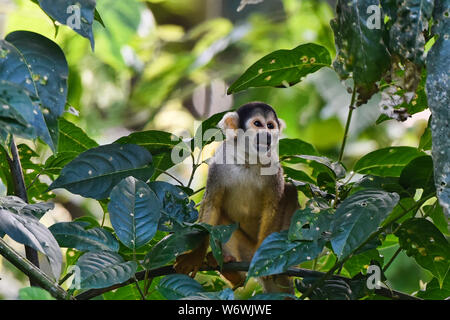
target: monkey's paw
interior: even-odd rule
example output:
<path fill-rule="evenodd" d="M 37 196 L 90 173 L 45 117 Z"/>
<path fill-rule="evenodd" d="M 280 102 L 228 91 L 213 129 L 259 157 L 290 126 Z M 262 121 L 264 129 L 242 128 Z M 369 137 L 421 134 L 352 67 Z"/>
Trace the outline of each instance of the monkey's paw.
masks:
<path fill-rule="evenodd" d="M 174 265 L 174 269 L 175 269 L 177 273 L 181 273 L 184 274 L 189 275 L 193 278 L 202 266 L 203 264 L 204 257 L 202 256 L 197 255 L 191 252 L 180 255 L 176 259 L 176 261 Z"/>

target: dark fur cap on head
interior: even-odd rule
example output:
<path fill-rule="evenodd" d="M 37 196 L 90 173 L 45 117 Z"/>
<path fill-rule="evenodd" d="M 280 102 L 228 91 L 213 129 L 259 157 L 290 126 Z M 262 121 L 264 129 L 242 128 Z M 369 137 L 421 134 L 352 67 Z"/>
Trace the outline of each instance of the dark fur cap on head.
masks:
<path fill-rule="evenodd" d="M 239 126 L 241 129 L 245 129 L 245 120 L 249 118 L 251 115 L 255 113 L 255 111 L 260 112 L 262 115 L 267 116 L 267 114 L 272 113 L 274 116 L 279 126 L 280 126 L 280 123 L 275 111 L 271 106 L 262 102 L 251 102 L 246 104 L 245 104 L 238 109 L 236 111 L 239 117 Z"/>

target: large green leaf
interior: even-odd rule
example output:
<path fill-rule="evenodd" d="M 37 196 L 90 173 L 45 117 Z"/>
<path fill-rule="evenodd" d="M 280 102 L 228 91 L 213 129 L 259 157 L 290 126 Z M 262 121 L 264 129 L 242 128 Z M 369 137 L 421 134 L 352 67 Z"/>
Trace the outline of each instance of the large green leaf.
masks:
<path fill-rule="evenodd" d="M 109 144 L 90 149 L 82 153 L 72 161 L 61 171 L 61 175 L 51 184 L 50 189 L 63 188 L 80 195 L 96 199 L 104 199 L 108 197 L 113 187 L 124 178 L 129 176 L 133 176 L 138 179 L 145 180 L 149 179 L 153 173 L 153 169 L 150 165 L 152 158 L 150 153 L 145 149 L 139 146 L 129 144 L 125 145 L 115 144 Z"/>
<path fill-rule="evenodd" d="M 426 60 L 427 73 L 426 88 L 429 105 L 432 113 L 431 126 L 433 146 L 432 147 L 432 154 L 434 165 L 434 179 L 438 198 L 446 216 L 450 218 L 450 165 L 449 167 L 450 159 L 449 118 L 449 107 L 450 103 L 449 86 L 450 63 L 448 63 L 448 58 L 450 54 L 450 40 L 448 36 L 448 30 L 450 30 L 450 21 L 449 16 L 450 4 L 450 0 L 435 1 L 435 8 L 433 14 L 433 34 L 437 36 L 436 41 L 428 53 Z"/>
<path fill-rule="evenodd" d="M 253 276 L 257 277 L 280 273 L 285 271 L 290 267 L 315 258 L 321 253 L 325 243 L 324 241 L 292 241 L 288 240 L 288 232 L 286 231 L 271 233 L 262 243 L 253 256 L 248 273 L 248 278 Z"/>
<path fill-rule="evenodd" d="M 363 104 L 378 90 L 376 84 L 390 65 L 390 56 L 383 40 L 384 24 L 381 20 L 379 28 L 373 28 L 369 29 L 369 20 L 373 17 L 373 13 L 368 13 L 369 6 L 380 6 L 379 0 L 339 0 L 336 9 L 336 18 L 331 21 L 331 26 L 334 32 L 337 54 L 333 66 L 342 80 L 351 76 L 355 83 L 357 90 L 360 94 L 358 104 Z"/>
<path fill-rule="evenodd" d="M 311 144 L 299 139 L 293 139 L 285 138 L 279 140 L 279 157 L 285 157 L 295 155 L 308 155 L 319 156 L 319 154 L 316 150 Z"/>
<path fill-rule="evenodd" d="M 76 265 L 79 269 L 79 279 L 75 278 L 75 285 L 77 285 L 77 280 L 79 280 L 79 285 L 81 289 L 103 288 L 127 281 L 134 276 L 137 266 L 136 262 L 132 261 L 125 262 L 119 254 L 112 252 L 103 251 L 99 252 L 88 252 L 80 257 Z"/>
<path fill-rule="evenodd" d="M 355 172 L 363 174 L 369 174 L 377 176 L 382 176 L 399 177 L 404 167 L 412 160 L 420 156 L 424 156 L 426 154 L 413 147 L 400 146 L 402 147 L 390 147 L 376 150 L 367 154 L 357 161 L 354 167 Z"/>
<path fill-rule="evenodd" d="M 146 183 L 130 176 L 119 182 L 112 190 L 110 196 L 111 199 L 108 205 L 111 223 L 120 241 L 129 248 L 135 249 L 144 245 L 152 239 L 156 232 L 161 214 L 161 204 L 155 193 L 150 189 Z"/>
<path fill-rule="evenodd" d="M 326 239 L 331 235 L 331 227 L 333 219 L 333 215 L 326 211 L 322 211 L 318 213 L 313 212 L 309 207 L 302 210 L 297 210 L 292 217 L 288 234 L 288 240 L 301 240 L 316 241 L 321 238 Z"/>
<path fill-rule="evenodd" d="M 427 156 L 423 156 L 415 158 L 408 163 L 402 171 L 400 177 L 399 181 L 402 186 L 406 189 L 410 188 L 415 189 L 423 189 L 423 195 L 428 195 L 435 192 L 435 189 L 433 175 L 433 162 L 431 156 L 425 155 Z"/>
<path fill-rule="evenodd" d="M 64 222 L 53 224 L 49 229 L 57 241 L 60 247 L 74 248 L 83 251 L 112 251 L 117 252 L 119 249 L 119 244 L 115 237 L 111 233 L 104 229 L 98 227 L 87 229 L 86 228 L 90 223 L 83 221 L 77 222 Z"/>
<path fill-rule="evenodd" d="M 448 219 L 445 216 L 443 210 L 438 201 L 437 201 L 432 205 L 428 205 L 423 207 L 423 209 L 424 213 L 432 219 L 434 224 L 442 233 L 446 235 L 450 235 L 450 227 Z"/>
<path fill-rule="evenodd" d="M 390 29 L 390 39 L 389 46 L 392 51 L 405 59 L 407 59 L 419 65 L 424 65 L 424 52 L 425 42 L 424 33 L 428 28 L 428 22 L 432 15 L 434 4 L 434 0 L 397 0 L 397 16 L 395 17 L 394 22 Z"/>
<path fill-rule="evenodd" d="M 340 259 L 348 256 L 359 246 L 368 239 L 371 234 L 376 231 L 385 218 L 389 215 L 399 200 L 399 196 L 395 193 L 388 193 L 384 191 L 367 189 L 360 191 L 345 199 L 335 212 L 335 216 L 333 222 L 331 242 L 332 247 L 335 253 Z"/>
<path fill-rule="evenodd" d="M 21 213 L 13 213 L 4 209 L 0 209 L 0 231 L 6 234 L 19 243 L 26 245 L 44 254 L 49 259 L 52 273 L 55 279 L 59 279 L 61 273 L 62 261 L 62 254 L 57 242 L 49 230 L 32 215 Z"/>
<path fill-rule="evenodd" d="M 58 152 L 75 152 L 80 153 L 86 151 L 91 148 L 97 147 L 98 143 L 93 140 L 94 139 L 89 138 L 87 134 L 81 129 L 74 124 L 63 118 L 59 118 L 58 123 L 59 137 Z"/>
<path fill-rule="evenodd" d="M 48 112 L 44 112 L 45 119 L 49 122 L 55 121 L 64 111 L 67 98 L 68 65 L 63 51 L 56 43 L 41 35 L 33 32 L 23 31 L 16 31 L 9 34 L 5 39 L 18 49 L 24 61 L 28 66 L 35 89 L 39 97 L 43 108 Z M 53 138 L 54 145 L 57 145 L 58 132 L 51 132 L 50 128 L 50 133 Z"/>
<path fill-rule="evenodd" d="M 176 151 L 177 150 L 183 149 L 183 151 L 187 151 L 187 157 L 190 153 L 190 151 L 185 143 L 178 137 L 168 132 L 153 130 L 146 131 L 136 132 L 124 137 L 119 139 L 114 143 L 127 144 L 135 144 L 143 147 L 147 149 L 154 156 L 163 153 L 171 153 L 174 148 L 177 147 Z"/>
<path fill-rule="evenodd" d="M 160 281 L 157 287 L 160 292 L 169 300 L 177 300 L 186 297 L 191 296 L 197 293 L 205 291 L 199 283 L 193 279 L 186 275 L 180 274 L 173 274 L 165 277 Z"/>
<path fill-rule="evenodd" d="M 281 86 L 288 87 L 297 84 L 307 75 L 315 72 L 323 67 L 331 66 L 331 58 L 327 49 L 320 45 L 312 43 L 303 44 L 291 50 L 277 50 L 265 56 L 256 62 L 245 71 L 243 75 L 234 82 L 229 88 L 227 92 L 229 94 L 238 92 L 246 89 L 250 87 L 277 87 Z"/>
<path fill-rule="evenodd" d="M 399 243 L 402 249 L 406 250 L 407 256 L 413 256 L 418 264 L 431 272 L 438 279 L 441 287 L 445 277 L 449 273 L 450 263 L 450 243 L 438 229 L 429 221 L 423 218 L 415 218 L 404 222 L 401 227 L 396 233 L 399 239 Z"/>
<path fill-rule="evenodd" d="M 182 222 L 187 222 L 192 223 L 196 221 L 198 217 L 198 212 L 195 208 L 195 204 L 184 191 L 179 188 L 178 187 L 163 181 L 151 181 L 148 185 L 156 194 L 162 205 L 162 215 L 157 229 L 164 231 L 172 231 L 174 221 L 181 223 Z"/>
<path fill-rule="evenodd" d="M 70 27 L 76 32 L 84 37 L 90 39 L 92 50 L 94 50 L 94 39 L 92 29 L 92 25 L 94 20 L 96 1 L 94 0 L 61 0 L 57 1 L 53 0 L 38 0 L 41 8 L 53 19 L 64 25 L 68 25 Z M 79 11 L 80 16 L 75 15 Z"/>
<path fill-rule="evenodd" d="M 196 230 L 186 229 L 187 230 L 178 231 L 167 236 L 157 243 L 146 256 L 144 260 L 144 264 L 145 268 L 151 270 L 165 265 L 174 260 L 179 255 L 187 251 L 197 248 L 201 242 L 206 237 L 207 233 L 200 230 Z"/>

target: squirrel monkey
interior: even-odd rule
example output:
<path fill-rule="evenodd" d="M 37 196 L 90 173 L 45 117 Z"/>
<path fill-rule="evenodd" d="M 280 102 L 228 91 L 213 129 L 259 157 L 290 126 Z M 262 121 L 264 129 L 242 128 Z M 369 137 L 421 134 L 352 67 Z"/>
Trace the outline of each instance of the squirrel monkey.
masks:
<path fill-rule="evenodd" d="M 258 247 L 269 234 L 289 228 L 291 216 L 299 207 L 296 188 L 292 185 L 285 183 L 277 152 L 278 138 L 285 126 L 284 120 L 278 118 L 273 108 L 265 103 L 253 102 L 244 105 L 235 112 L 227 112 L 218 125 L 226 135 L 225 141 L 218 147 L 210 163 L 205 193 L 201 205 L 199 220 L 210 225 L 226 225 L 238 222 L 239 226 L 228 242 L 223 245 L 224 262 L 239 261 L 250 261 Z M 198 248 L 177 257 L 175 268 L 177 272 L 194 275 L 204 263 L 210 239 L 206 238 Z M 260 279 L 265 292 L 294 292 L 288 276 L 268 276 Z M 234 288 L 244 284 L 245 272 L 222 272 L 223 276 L 229 280 Z M 209 254 L 208 260 L 214 259 Z"/>

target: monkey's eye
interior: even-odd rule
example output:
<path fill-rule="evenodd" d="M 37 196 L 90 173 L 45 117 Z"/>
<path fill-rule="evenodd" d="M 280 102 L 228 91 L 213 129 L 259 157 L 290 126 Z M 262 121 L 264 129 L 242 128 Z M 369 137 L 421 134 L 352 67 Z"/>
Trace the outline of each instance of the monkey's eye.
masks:
<path fill-rule="evenodd" d="M 270 122 L 270 124 L 269 122 L 267 126 L 268 128 L 269 129 L 274 129 L 274 124 Z"/>
<path fill-rule="evenodd" d="M 253 124 L 257 127 L 262 127 L 262 123 L 260 121 L 256 120 L 256 122 L 255 120 Z"/>

